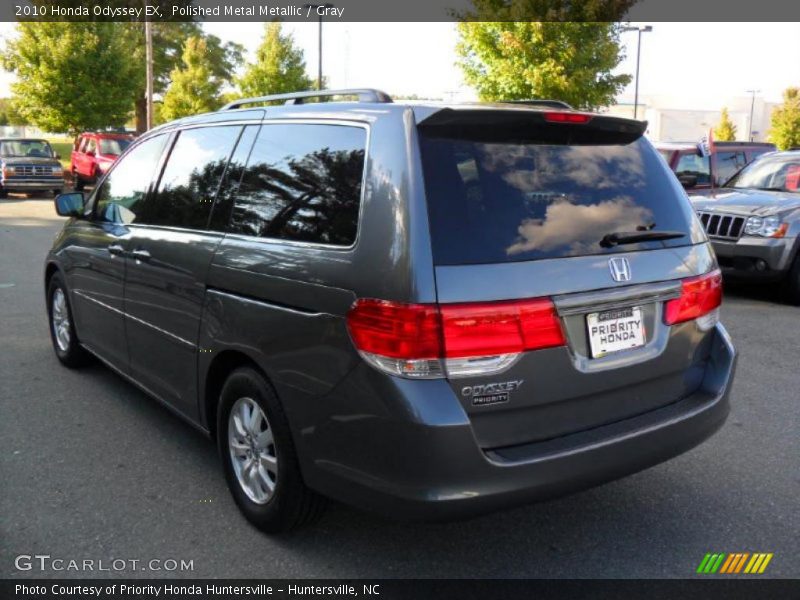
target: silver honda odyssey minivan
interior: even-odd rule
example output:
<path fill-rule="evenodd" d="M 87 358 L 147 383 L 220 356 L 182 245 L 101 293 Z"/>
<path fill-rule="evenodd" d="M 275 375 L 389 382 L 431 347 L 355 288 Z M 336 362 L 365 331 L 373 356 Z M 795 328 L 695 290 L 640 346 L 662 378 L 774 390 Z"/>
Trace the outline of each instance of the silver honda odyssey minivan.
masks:
<path fill-rule="evenodd" d="M 60 361 L 71 368 L 96 358 L 214 439 L 233 499 L 253 525 L 270 532 L 291 529 L 319 515 L 326 497 L 397 517 L 452 518 L 561 495 L 630 474 L 686 451 L 712 435 L 725 422 L 736 354 L 720 319 L 721 278 L 713 252 L 681 186 L 646 138 L 644 122 L 576 111 L 556 102 L 451 105 L 394 103 L 384 92 L 364 89 L 300 93 L 239 100 L 214 113 L 179 120 L 149 131 L 134 143 L 89 193 L 64 193 L 55 200 L 58 214 L 69 217 L 46 259 L 44 279 L 53 347 Z"/>

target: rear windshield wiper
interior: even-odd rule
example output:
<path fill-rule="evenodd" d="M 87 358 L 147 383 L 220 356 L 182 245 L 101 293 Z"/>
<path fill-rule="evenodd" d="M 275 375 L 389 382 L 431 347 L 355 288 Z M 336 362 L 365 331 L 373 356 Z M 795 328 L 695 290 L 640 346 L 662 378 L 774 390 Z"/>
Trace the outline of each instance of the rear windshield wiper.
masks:
<path fill-rule="evenodd" d="M 647 241 L 654 241 L 674 239 L 685 237 L 685 233 L 677 231 L 635 231 L 631 232 L 616 232 L 605 235 L 600 241 L 600 245 L 607 248 L 619 245 L 636 243 Z"/>

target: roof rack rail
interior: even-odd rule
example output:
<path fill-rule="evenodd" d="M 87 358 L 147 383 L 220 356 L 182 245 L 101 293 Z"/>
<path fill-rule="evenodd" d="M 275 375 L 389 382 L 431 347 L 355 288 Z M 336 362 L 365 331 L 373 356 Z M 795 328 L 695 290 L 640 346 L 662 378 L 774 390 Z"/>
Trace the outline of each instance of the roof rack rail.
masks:
<path fill-rule="evenodd" d="M 533 106 L 540 106 L 548 108 L 564 109 L 571 110 L 574 108 L 567 103 L 559 100 L 541 99 L 529 99 L 527 100 L 508 100 L 502 101 L 503 103 L 514 104 L 521 104 Z"/>
<path fill-rule="evenodd" d="M 317 98 L 337 96 L 358 96 L 358 102 L 389 103 L 393 102 L 389 95 L 379 90 L 366 88 L 358 89 L 343 89 L 335 90 L 307 91 L 263 96 L 239 99 L 225 105 L 219 110 L 228 110 L 240 108 L 244 105 L 266 102 L 283 101 L 287 105 L 302 104 L 306 98 Z"/>

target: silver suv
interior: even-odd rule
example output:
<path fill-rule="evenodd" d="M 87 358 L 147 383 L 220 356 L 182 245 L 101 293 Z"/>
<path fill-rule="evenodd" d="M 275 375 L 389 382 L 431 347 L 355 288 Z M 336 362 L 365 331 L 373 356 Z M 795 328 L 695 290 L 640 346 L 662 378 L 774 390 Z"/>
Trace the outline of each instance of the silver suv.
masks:
<path fill-rule="evenodd" d="M 53 345 L 59 360 L 73 368 L 93 355 L 216 440 L 233 498 L 250 521 L 265 531 L 289 530 L 319 514 L 324 496 L 399 517 L 462 516 L 575 491 L 638 471 L 688 450 L 714 433 L 726 419 L 736 354 L 720 321 L 721 279 L 713 250 L 679 183 L 646 139 L 644 122 L 579 112 L 551 103 L 476 105 L 398 104 L 376 90 L 346 90 L 243 99 L 219 111 L 166 124 L 137 139 L 86 199 L 80 192 L 57 197 L 57 212 L 70 217 L 47 256 L 44 276 Z"/>

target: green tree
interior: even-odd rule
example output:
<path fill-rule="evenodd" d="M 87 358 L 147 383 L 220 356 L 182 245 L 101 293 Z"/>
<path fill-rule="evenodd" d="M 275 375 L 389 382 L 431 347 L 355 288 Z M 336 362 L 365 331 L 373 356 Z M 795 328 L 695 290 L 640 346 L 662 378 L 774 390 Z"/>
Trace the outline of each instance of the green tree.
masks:
<path fill-rule="evenodd" d="M 205 38 L 197 36 L 193 36 L 187 39 L 182 56 L 182 65 L 175 68 L 170 74 L 171 84 L 166 93 L 159 111 L 160 117 L 167 121 L 182 117 L 215 110 L 221 105 L 220 96 L 220 90 L 223 84 L 214 73 L 208 61 L 208 45 Z"/>
<path fill-rule="evenodd" d="M 12 98 L 0 98 L 0 126 L 22 126 L 30 124 L 27 120 L 20 115 L 18 110 L 14 103 Z"/>
<path fill-rule="evenodd" d="M 5 69 L 16 74 L 16 81 L 10 86 L 14 94 L 13 105 L 24 120 L 47 131 L 76 133 L 82 130 L 123 125 L 132 107 L 135 92 L 133 67 L 126 46 L 118 35 L 119 30 L 117 24 L 105 22 L 68 23 L 64 22 L 23 22 L 17 24 L 17 37 L 8 41 L 2 59 Z"/>
<path fill-rule="evenodd" d="M 721 116 L 719 124 L 713 130 L 715 141 L 735 141 L 736 137 L 737 129 L 731 120 L 729 114 L 727 107 L 722 107 Z"/>
<path fill-rule="evenodd" d="M 779 149 L 783 150 L 795 147 L 800 146 L 800 88 L 792 87 L 784 91 L 783 97 L 784 101 L 782 105 L 774 109 L 771 118 L 771 128 L 769 134 L 769 139 L 776 144 Z"/>
<path fill-rule="evenodd" d="M 556 3 L 546 0 L 473 0 L 474 11 L 457 15 L 461 21 L 458 25 L 459 40 L 456 49 L 466 82 L 475 87 L 482 101 L 541 98 L 562 100 L 578 108 L 591 109 L 612 104 L 617 94 L 632 80 L 629 75 L 612 73 L 624 57 L 620 44 L 621 20 L 635 0 L 590 0 L 576 3 L 568 2 Z"/>
<path fill-rule="evenodd" d="M 243 96 L 257 96 L 307 90 L 312 88 L 312 82 L 306 73 L 306 67 L 302 50 L 294 46 L 292 34 L 282 34 L 280 22 L 272 22 L 265 25 L 264 36 L 256 52 L 256 61 L 248 65 L 237 83 Z"/>
<path fill-rule="evenodd" d="M 204 34 L 198 23 L 188 22 L 153 22 L 153 55 L 154 95 L 164 95 L 170 85 L 172 72 L 181 65 L 183 50 L 188 39 L 194 36 L 200 36 L 205 39 L 207 63 L 211 72 L 218 82 L 225 84 L 232 83 L 235 68 L 243 61 L 243 47 L 239 44 L 231 42 L 223 44 L 217 36 Z M 136 128 L 139 133 L 146 129 L 146 64 L 144 23 L 119 23 L 122 28 L 121 34 L 128 45 L 131 59 L 135 66 L 135 83 L 136 87 L 135 104 Z"/>

